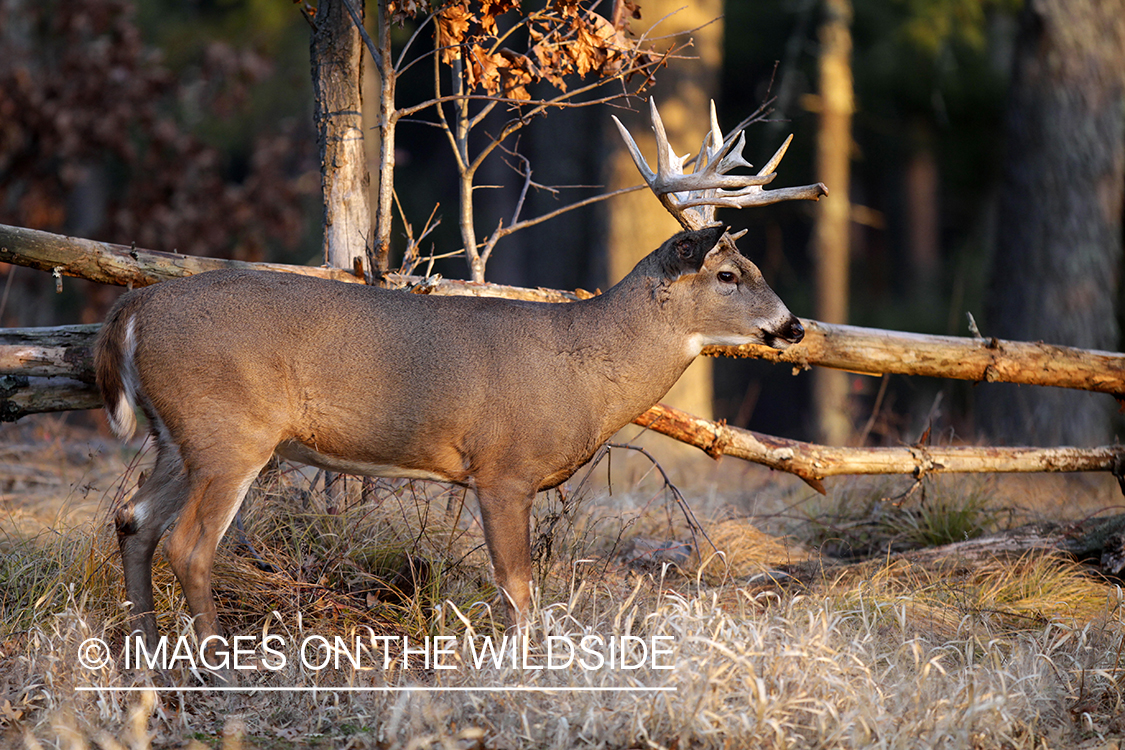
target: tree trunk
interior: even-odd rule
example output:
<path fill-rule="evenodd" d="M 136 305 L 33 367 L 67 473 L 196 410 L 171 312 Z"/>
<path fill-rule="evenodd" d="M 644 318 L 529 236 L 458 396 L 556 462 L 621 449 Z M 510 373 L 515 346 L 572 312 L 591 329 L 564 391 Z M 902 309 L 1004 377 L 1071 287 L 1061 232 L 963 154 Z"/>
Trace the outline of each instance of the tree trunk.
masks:
<path fill-rule="evenodd" d="M 828 195 L 822 199 L 815 230 L 816 284 L 817 318 L 829 323 L 846 323 L 848 312 L 850 209 L 849 192 L 851 147 L 851 120 L 854 104 L 851 65 L 852 45 L 850 31 L 852 12 L 850 0 L 826 0 L 824 20 L 820 32 L 821 47 L 819 64 L 820 92 L 820 122 L 817 147 L 818 178 L 828 189 Z M 848 402 L 848 378 L 844 373 L 822 370 L 815 373 L 813 395 L 820 441 L 833 445 L 844 445 L 852 433 L 852 419 Z"/>
<path fill-rule="evenodd" d="M 1116 309 L 1122 253 L 1122 215 L 1125 184 L 1125 0 L 1031 0 L 1022 14 L 1006 117 L 1007 144 L 999 204 L 997 240 L 985 334 L 1087 348 L 1118 350 L 1120 334 Z M 1066 392 L 993 386 L 978 391 L 984 430 L 997 442 L 1092 445 L 1111 439 L 1111 405 Z"/>
<path fill-rule="evenodd" d="M 323 207 L 323 246 L 325 262 L 330 266 L 347 269 L 357 269 L 357 263 L 366 264 L 371 244 L 370 179 L 364 151 L 364 135 L 362 119 L 362 75 L 364 50 L 358 30 L 344 6 L 344 0 L 321 0 L 317 7 L 311 44 L 312 75 L 315 105 L 314 116 L 320 152 Z M 364 9 L 364 0 L 351 0 L 362 18 Z"/>
<path fill-rule="evenodd" d="M 650 93 L 655 97 L 672 147 L 679 154 L 696 154 L 709 128 L 709 102 L 717 96 L 722 52 L 722 0 L 703 0 L 686 4 L 678 0 L 653 0 L 640 4 L 644 20 L 633 25 L 650 25 L 668 15 L 656 32 L 662 34 L 671 29 L 697 29 L 689 34 L 693 43 L 686 54 L 695 55 L 698 59 L 678 59 L 675 65 L 661 71 Z M 647 190 L 616 198 L 606 209 L 609 283 L 615 283 L 627 274 L 638 261 L 682 228 Z M 708 416 L 713 413 L 712 363 L 700 358 L 688 369 L 666 397 L 668 402 L 697 414 Z M 627 150 L 615 130 L 608 137 L 614 148 L 607 162 L 608 188 L 612 190 L 637 184 L 641 179 Z M 617 116 L 634 135 L 650 164 L 655 164 L 655 141 L 652 136 L 647 105 L 634 112 L 618 112 Z M 684 43 L 686 35 L 680 35 L 675 42 Z"/>

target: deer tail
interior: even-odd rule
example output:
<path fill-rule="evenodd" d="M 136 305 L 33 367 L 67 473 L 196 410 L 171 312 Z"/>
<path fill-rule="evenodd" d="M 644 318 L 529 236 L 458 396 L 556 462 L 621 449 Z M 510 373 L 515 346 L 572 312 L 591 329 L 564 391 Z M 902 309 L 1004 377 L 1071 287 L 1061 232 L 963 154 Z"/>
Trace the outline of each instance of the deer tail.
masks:
<path fill-rule="evenodd" d="M 95 344 L 94 353 L 96 380 L 102 396 L 109 424 L 114 434 L 123 440 L 130 438 L 136 429 L 135 409 L 138 399 L 139 379 L 134 360 L 136 346 L 135 331 L 135 313 L 139 300 L 137 294 L 124 295 L 111 311 L 100 331 Z"/>

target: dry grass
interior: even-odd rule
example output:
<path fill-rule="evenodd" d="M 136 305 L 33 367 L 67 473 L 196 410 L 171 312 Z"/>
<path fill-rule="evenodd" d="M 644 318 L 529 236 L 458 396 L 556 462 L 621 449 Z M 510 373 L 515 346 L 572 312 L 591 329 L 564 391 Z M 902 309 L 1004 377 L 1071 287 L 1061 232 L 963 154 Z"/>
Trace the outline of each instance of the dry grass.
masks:
<path fill-rule="evenodd" d="M 534 532 L 541 593 L 531 634 L 531 664 L 543 664 L 545 645 L 562 639 L 667 637 L 671 668 L 525 669 L 518 663 L 475 665 L 470 641 L 497 635 L 487 608 L 496 602 L 470 496 L 421 483 L 382 483 L 364 499 L 354 484 L 340 501 L 307 491 L 307 476 L 289 472 L 259 486 L 244 513 L 247 535 L 272 570 L 264 570 L 230 534 L 214 573 L 222 620 L 232 633 L 258 638 L 270 632 L 293 644 L 310 635 L 408 638 L 451 637 L 450 671 L 402 661 L 401 645 L 390 649 L 395 662 L 367 661 L 364 669 L 314 669 L 291 657 L 282 669 L 240 672 L 240 687 L 303 688 L 301 692 L 83 692 L 79 687 L 199 683 L 181 663 L 162 676 L 121 670 L 119 658 L 94 671 L 78 665 L 79 644 L 102 637 L 119 655 L 123 636 L 119 563 L 105 514 L 116 490 L 104 486 L 100 521 L 44 534 L 5 537 L 0 566 L 0 747 L 87 748 L 213 747 L 492 748 L 521 747 L 988 748 L 1101 747 L 1122 737 L 1122 592 L 1069 562 L 1042 555 L 971 568 L 929 568 L 885 556 L 820 585 L 780 587 L 757 575 L 808 556 L 807 547 L 848 528 L 861 528 L 872 550 L 919 544 L 933 530 L 1000 524 L 1005 516 L 990 487 L 928 487 L 929 522 L 914 497 L 896 507 L 879 501 L 883 487 L 852 485 L 805 516 L 829 521 L 810 525 L 776 510 L 766 523 L 791 535 L 772 537 L 746 518 L 723 517 L 702 526 L 722 555 L 697 538 L 696 555 L 679 569 L 660 565 L 638 573 L 619 562 L 626 540 L 637 535 L 690 540 L 687 521 L 665 487 L 642 469 L 639 480 L 607 498 L 598 487 L 545 497 Z M 190 637 L 190 622 L 167 566 L 157 561 L 156 587 L 162 632 Z M 885 520 L 909 512 L 924 535 L 904 541 L 903 526 Z M 379 692 L 370 688 L 487 688 L 478 692 Z M 777 491 L 778 503 L 792 503 L 792 492 Z M 665 691 L 625 692 L 619 688 L 671 688 Z M 366 692 L 328 691 L 338 687 L 367 688 Z"/>

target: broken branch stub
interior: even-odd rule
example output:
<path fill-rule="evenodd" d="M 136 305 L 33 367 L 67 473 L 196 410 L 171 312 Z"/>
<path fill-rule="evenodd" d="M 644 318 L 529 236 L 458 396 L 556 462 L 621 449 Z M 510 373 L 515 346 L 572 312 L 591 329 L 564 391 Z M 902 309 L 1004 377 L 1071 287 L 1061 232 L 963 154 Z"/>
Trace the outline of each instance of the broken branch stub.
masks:
<path fill-rule="evenodd" d="M 678 156 L 671 147 L 661 118 L 654 101 L 650 98 L 650 114 L 657 145 L 657 170 L 651 168 L 630 133 L 614 115 L 614 120 L 642 177 L 667 210 L 687 229 L 698 229 L 715 222 L 716 207 L 742 208 L 765 205 L 790 200 L 817 200 L 828 193 L 823 183 L 768 191 L 763 188 L 776 178 L 776 169 L 792 140 L 791 134 L 765 165 L 755 175 L 733 175 L 728 173 L 736 167 L 751 168 L 751 164 L 744 159 L 745 133 L 741 129 L 724 137 L 718 124 L 714 101 L 710 110 L 711 126 L 694 161 L 692 173 L 683 172 L 688 156 Z"/>

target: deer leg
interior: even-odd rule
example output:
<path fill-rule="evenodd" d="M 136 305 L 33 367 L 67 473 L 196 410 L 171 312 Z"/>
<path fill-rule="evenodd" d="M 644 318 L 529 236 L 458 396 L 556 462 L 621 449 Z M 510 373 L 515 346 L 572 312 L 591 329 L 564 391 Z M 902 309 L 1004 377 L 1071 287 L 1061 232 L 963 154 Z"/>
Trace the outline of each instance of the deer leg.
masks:
<path fill-rule="evenodd" d="M 530 515 L 535 490 L 518 487 L 483 485 L 478 480 L 477 491 L 487 547 L 490 554 L 495 580 L 506 602 L 509 625 L 521 626 L 530 615 L 532 569 L 530 538 Z"/>
<path fill-rule="evenodd" d="M 212 569 L 218 544 L 234 517 L 247 491 L 268 458 L 268 453 L 258 461 L 241 463 L 240 467 L 219 472 L 196 469 L 189 474 L 190 494 L 176 525 L 165 545 L 165 553 L 185 595 L 194 620 L 195 631 L 201 644 L 209 637 L 221 635 L 211 588 Z M 208 656 L 215 650 L 208 647 Z"/>
<path fill-rule="evenodd" d="M 154 551 L 161 537 L 181 509 L 187 496 L 188 487 L 178 451 L 161 443 L 153 470 L 129 501 L 116 510 L 115 519 L 119 547 L 122 557 L 127 601 L 132 605 L 129 621 L 132 630 L 141 632 L 149 649 L 155 649 L 158 637 L 152 586 L 152 562 Z"/>

